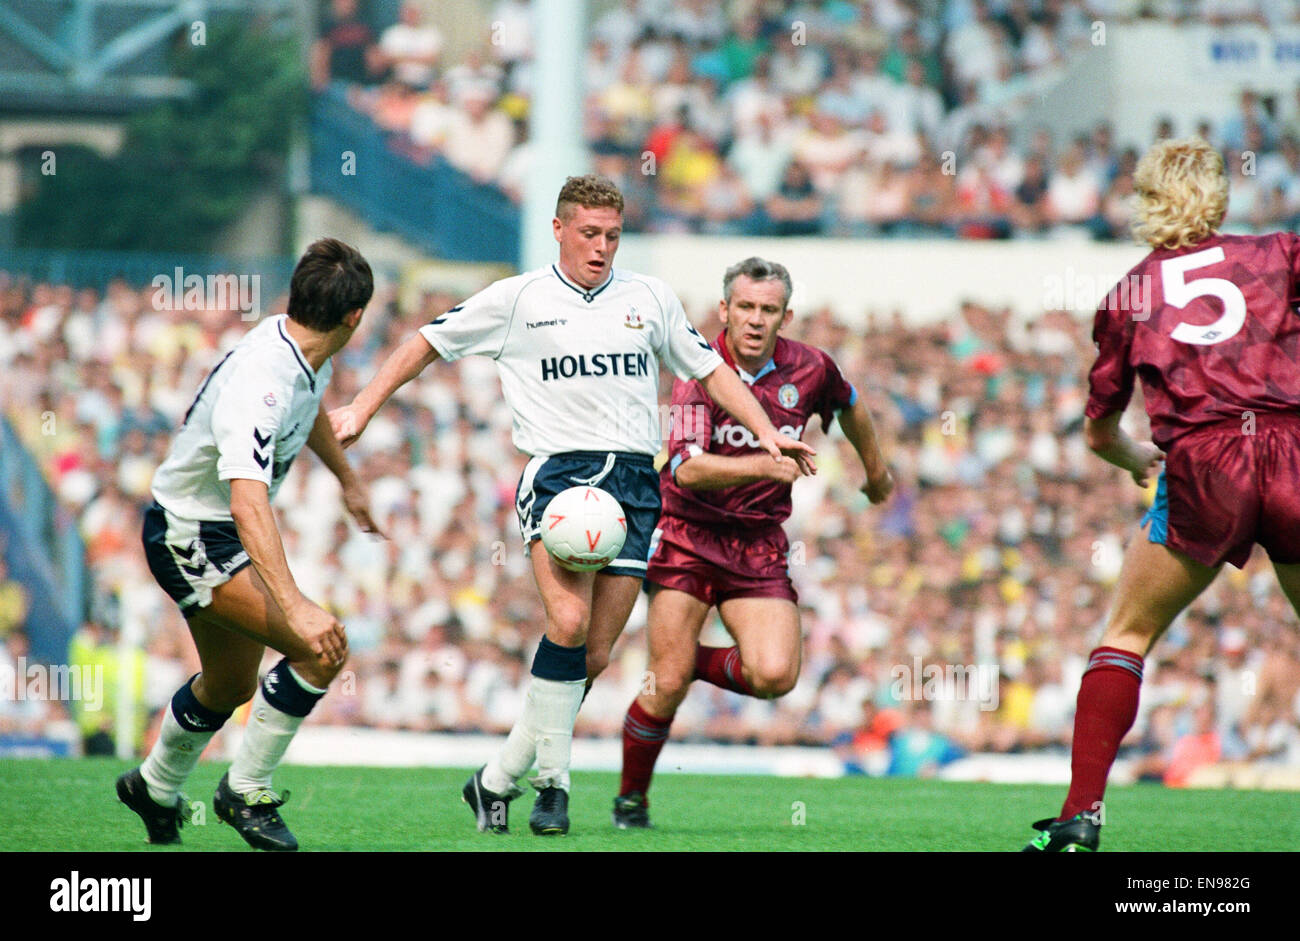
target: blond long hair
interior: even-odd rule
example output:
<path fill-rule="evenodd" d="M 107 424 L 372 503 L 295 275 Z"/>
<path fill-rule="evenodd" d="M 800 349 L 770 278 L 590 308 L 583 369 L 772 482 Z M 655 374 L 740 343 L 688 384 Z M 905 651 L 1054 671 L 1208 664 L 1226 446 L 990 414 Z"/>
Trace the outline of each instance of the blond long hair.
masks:
<path fill-rule="evenodd" d="M 1199 138 L 1160 141 L 1152 146 L 1138 163 L 1134 175 L 1136 195 L 1135 216 L 1132 226 L 1133 236 L 1155 248 L 1175 249 L 1198 244 L 1216 231 L 1226 213 L 1229 187 L 1222 157 L 1209 143 Z"/>

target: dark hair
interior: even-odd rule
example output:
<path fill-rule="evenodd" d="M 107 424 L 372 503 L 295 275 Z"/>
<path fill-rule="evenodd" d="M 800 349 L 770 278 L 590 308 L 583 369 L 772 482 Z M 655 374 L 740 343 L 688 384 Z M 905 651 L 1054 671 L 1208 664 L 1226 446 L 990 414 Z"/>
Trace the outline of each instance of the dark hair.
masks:
<path fill-rule="evenodd" d="M 347 313 L 365 307 L 372 297 L 374 288 L 371 267 L 362 255 L 353 247 L 333 238 L 322 238 L 312 243 L 297 264 L 292 275 L 287 313 L 292 320 L 319 332 L 328 332 L 339 326 Z"/>
<path fill-rule="evenodd" d="M 726 270 L 723 283 L 724 297 L 725 302 L 730 303 L 733 285 L 736 279 L 742 275 L 756 282 L 772 280 L 780 282 L 783 286 L 785 295 L 783 305 L 788 306 L 793 290 L 792 282 L 788 271 L 783 265 L 754 256 L 737 263 Z"/>

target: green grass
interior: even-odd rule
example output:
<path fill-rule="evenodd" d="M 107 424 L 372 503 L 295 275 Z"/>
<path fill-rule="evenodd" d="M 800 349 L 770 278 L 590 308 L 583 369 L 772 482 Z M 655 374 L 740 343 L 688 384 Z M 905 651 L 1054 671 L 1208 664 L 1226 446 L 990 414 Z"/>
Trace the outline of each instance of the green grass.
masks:
<path fill-rule="evenodd" d="M 564 838 L 537 838 L 527 830 L 531 793 L 512 804 L 512 832 L 504 837 L 477 833 L 459 792 L 471 770 L 340 767 L 286 767 L 277 772 L 276 785 L 293 793 L 283 815 L 305 849 L 341 851 L 612 851 L 806 851 L 1017 850 L 1033 835 L 1027 824 L 1056 811 L 1063 796 L 1063 787 L 859 778 L 830 780 L 744 776 L 661 775 L 652 793 L 653 831 L 613 831 L 608 815 L 618 778 L 610 773 L 575 772 L 571 806 L 572 832 Z M 0 851 L 131 851 L 145 849 L 143 825 L 115 799 L 114 778 L 130 765 L 105 759 L 79 760 L 0 760 Z M 1156 786 L 1114 787 L 1109 796 L 1103 850 L 1255 851 L 1296 849 L 1300 844 L 1300 798 L 1296 794 L 1253 791 L 1172 791 Z M 152 852 L 249 850 L 210 810 L 211 795 L 225 766 L 203 763 L 185 787 L 190 799 L 204 801 L 205 824 L 183 829 L 184 848 L 150 848 Z"/>

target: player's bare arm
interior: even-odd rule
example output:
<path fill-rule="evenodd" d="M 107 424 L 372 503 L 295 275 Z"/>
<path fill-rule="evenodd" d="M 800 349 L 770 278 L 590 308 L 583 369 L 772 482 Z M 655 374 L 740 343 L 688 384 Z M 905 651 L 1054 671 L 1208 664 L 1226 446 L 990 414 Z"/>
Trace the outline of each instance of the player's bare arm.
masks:
<path fill-rule="evenodd" d="M 252 564 L 295 632 L 315 654 L 334 664 L 341 664 L 347 657 L 347 642 L 342 623 L 302 594 L 290 572 L 279 533 L 270 504 L 267 485 L 259 480 L 236 478 L 231 480 L 231 515 L 243 546 Z"/>
<path fill-rule="evenodd" d="M 894 481 L 881 451 L 870 412 L 860 397 L 854 404 L 840 411 L 839 416 L 840 425 L 862 462 L 866 475 L 866 481 L 861 489 L 873 505 L 881 503 L 888 498 L 894 487 Z"/>
<path fill-rule="evenodd" d="M 816 453 L 815 449 L 803 442 L 779 433 L 758 402 L 731 368 L 723 364 L 699 380 L 712 400 L 739 421 L 754 434 L 760 445 L 775 461 L 785 455 L 793 459 L 804 475 L 813 475 L 816 471 L 812 458 Z"/>
<path fill-rule="evenodd" d="M 384 363 L 378 372 L 349 405 L 332 410 L 328 415 L 334 434 L 345 449 L 357 440 L 374 415 L 399 388 L 417 376 L 430 364 L 439 358 L 439 354 L 421 334 L 416 333 L 395 350 Z"/>
<path fill-rule="evenodd" d="M 1149 476 L 1156 472 L 1165 455 L 1153 443 L 1136 441 L 1120 427 L 1122 412 L 1117 411 L 1098 419 L 1085 418 L 1084 430 L 1086 442 L 1092 451 L 1106 461 L 1128 472 L 1139 486 L 1146 487 Z"/>
<path fill-rule="evenodd" d="M 343 505 L 363 532 L 384 535 L 370 515 L 369 491 L 350 465 L 332 429 L 328 415 L 321 405 L 306 445 L 316 454 L 341 484 Z"/>
<path fill-rule="evenodd" d="M 738 456 L 713 454 L 705 452 L 681 463 L 674 477 L 679 484 L 687 489 L 704 491 L 715 490 L 767 480 L 783 483 L 792 483 L 802 475 L 800 468 L 794 459 L 782 456 L 774 462 L 768 455 L 750 455 Z"/>

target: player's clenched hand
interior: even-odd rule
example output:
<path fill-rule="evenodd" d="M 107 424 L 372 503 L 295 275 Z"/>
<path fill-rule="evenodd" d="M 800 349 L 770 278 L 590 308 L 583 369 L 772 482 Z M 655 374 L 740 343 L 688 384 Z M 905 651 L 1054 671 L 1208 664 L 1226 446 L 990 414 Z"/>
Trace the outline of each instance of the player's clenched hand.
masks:
<path fill-rule="evenodd" d="M 370 502 L 368 488 L 362 483 L 354 478 L 348 485 L 344 487 L 342 496 L 345 508 L 363 532 L 376 534 L 386 538 L 386 534 L 379 528 L 370 513 Z"/>
<path fill-rule="evenodd" d="M 759 444 L 778 462 L 783 455 L 793 460 L 803 475 L 812 475 L 816 473 L 816 466 L 812 459 L 816 452 L 812 447 L 803 442 L 776 432 L 772 437 L 760 438 Z"/>
<path fill-rule="evenodd" d="M 344 626 L 332 615 L 312 602 L 306 600 L 289 616 L 290 626 L 316 657 L 333 666 L 341 665 L 347 659 L 348 647 Z"/>
<path fill-rule="evenodd" d="M 768 478 L 774 481 L 786 484 L 792 483 L 802 475 L 801 469 L 795 460 L 782 455 L 776 459 L 767 474 Z"/>
<path fill-rule="evenodd" d="M 874 479 L 869 479 L 860 489 L 867 497 L 870 503 L 874 505 L 884 502 L 892 492 L 894 485 L 893 477 L 889 470 L 885 469 L 883 474 Z"/>
<path fill-rule="evenodd" d="M 336 438 L 345 449 L 357 440 L 366 427 L 367 422 L 361 410 L 353 404 L 330 410 L 328 416 L 332 430 Z"/>
<path fill-rule="evenodd" d="M 1133 460 L 1129 469 L 1135 482 L 1140 486 L 1146 488 L 1149 475 L 1159 472 L 1159 466 L 1165 459 L 1165 454 L 1152 443 L 1140 443 L 1135 445 L 1135 452 Z"/>

